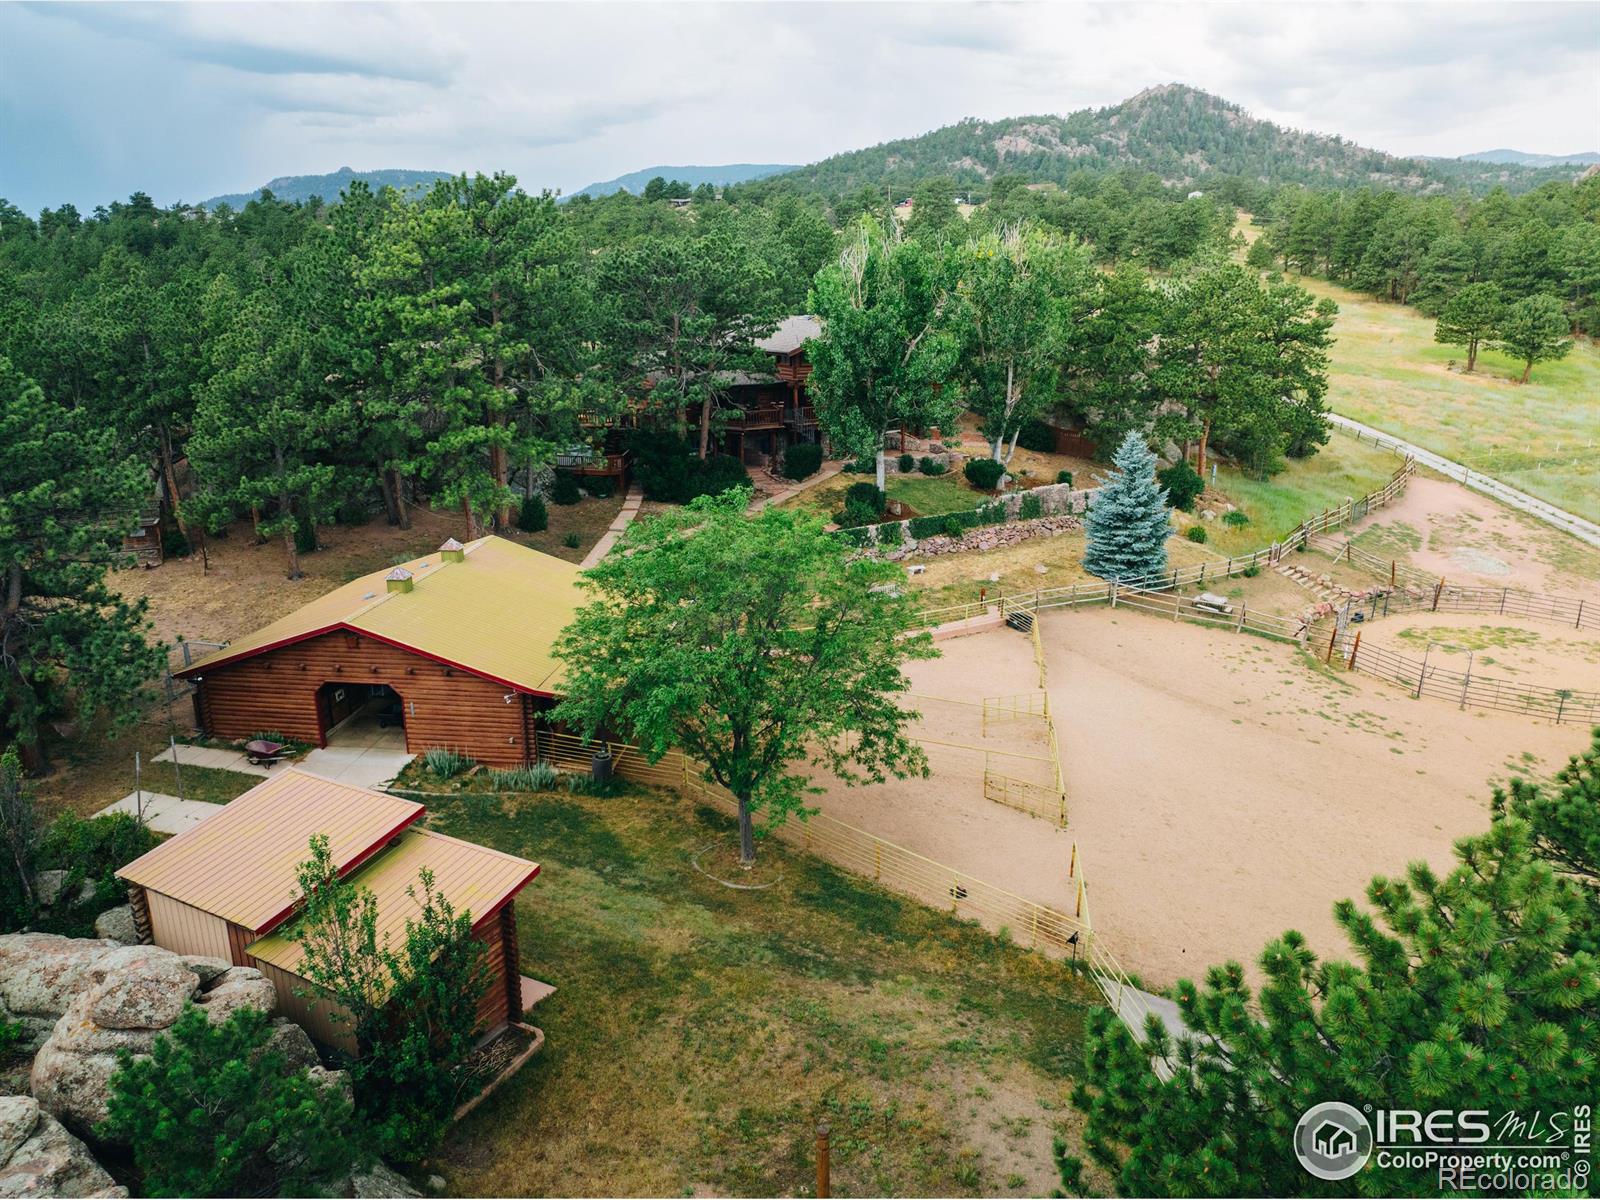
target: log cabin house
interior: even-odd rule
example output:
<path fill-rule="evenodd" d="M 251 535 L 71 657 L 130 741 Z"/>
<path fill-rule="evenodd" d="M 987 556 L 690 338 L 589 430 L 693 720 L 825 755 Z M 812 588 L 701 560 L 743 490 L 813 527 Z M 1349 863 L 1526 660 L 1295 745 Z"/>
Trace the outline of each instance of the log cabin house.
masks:
<path fill-rule="evenodd" d="M 464 546 L 451 538 L 436 553 L 354 580 L 174 674 L 193 683 L 197 724 L 206 734 L 240 740 L 268 732 L 320 747 L 343 722 L 365 716 L 403 727 L 405 750 L 415 755 L 436 747 L 453 749 L 491 766 L 520 766 L 538 759 L 538 734 L 557 699 L 560 667 L 552 648 L 580 602 L 577 565 L 491 535 Z"/>
<path fill-rule="evenodd" d="M 805 343 L 821 334 L 820 322 L 813 316 L 798 315 L 785 318 L 771 334 L 755 344 L 772 359 L 771 376 L 737 372 L 726 392 L 726 405 L 739 411 L 723 423 L 719 434 L 721 451 L 738 458 L 747 466 L 777 466 L 788 445 L 821 440 L 814 406 L 805 386 L 812 370 L 805 356 Z M 698 424 L 698 413 L 690 416 Z"/>
<path fill-rule="evenodd" d="M 183 954 L 204 956 L 258 969 L 275 985 L 281 1011 L 325 1046 L 356 1053 L 352 1032 L 329 1002 L 302 994 L 316 990 L 303 975 L 303 948 L 293 935 L 301 903 L 295 868 L 309 857 L 310 837 L 324 835 L 341 876 L 370 891 L 376 902 L 378 940 L 399 950 L 419 902 L 406 894 L 425 867 L 433 873 L 435 890 L 459 912 L 470 913 L 474 935 L 483 943 L 490 979 L 477 1003 L 480 1032 L 487 1035 L 521 1019 L 532 998 L 548 989 L 520 975 L 514 900 L 539 871 L 538 864 L 420 827 L 422 804 L 328 780 L 292 767 L 267 779 L 200 823 L 123 867 L 117 874 L 127 885 L 140 940 Z"/>

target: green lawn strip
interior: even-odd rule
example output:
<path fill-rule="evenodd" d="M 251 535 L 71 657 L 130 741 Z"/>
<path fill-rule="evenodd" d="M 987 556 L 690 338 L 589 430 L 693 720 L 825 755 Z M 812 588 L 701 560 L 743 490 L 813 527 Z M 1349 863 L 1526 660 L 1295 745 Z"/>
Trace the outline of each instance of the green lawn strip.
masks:
<path fill-rule="evenodd" d="M 179 769 L 172 763 L 146 761 L 140 773 L 140 785 L 144 791 L 176 796 L 181 795 L 183 799 L 219 803 L 227 803 L 263 781 L 259 776 L 221 769 L 184 765 Z M 125 795 L 134 792 L 133 772 L 130 765 Z"/>
<path fill-rule="evenodd" d="M 476 1194 L 683 1194 L 692 1187 L 720 1194 L 810 1194 L 814 1127 L 820 1119 L 834 1127 L 834 1181 L 839 1194 L 970 1194 L 999 1187 L 1014 1172 L 1028 1170 L 1040 1187 L 1048 1184 L 1048 1135 L 1059 1121 L 1077 1127 L 1064 1102 L 1081 1046 L 1083 1016 L 1097 994 L 1066 965 L 1023 950 L 972 926 L 764 839 L 759 854 L 782 862 L 783 880 L 767 892 L 732 891 L 696 873 L 689 858 L 706 843 L 733 833 L 726 817 L 666 794 L 640 791 L 612 798 L 552 794 L 433 801 L 430 818 L 439 829 L 534 859 L 544 870 L 517 905 L 523 970 L 559 989 L 533 1015 L 549 1039 L 541 1056 L 454 1132 L 439 1162 L 456 1192 Z M 989 1119 L 981 1108 L 1004 1092 L 1039 1126 L 1031 1155 L 977 1148 Z M 991 1099 L 973 1100 L 976 1083 Z"/>

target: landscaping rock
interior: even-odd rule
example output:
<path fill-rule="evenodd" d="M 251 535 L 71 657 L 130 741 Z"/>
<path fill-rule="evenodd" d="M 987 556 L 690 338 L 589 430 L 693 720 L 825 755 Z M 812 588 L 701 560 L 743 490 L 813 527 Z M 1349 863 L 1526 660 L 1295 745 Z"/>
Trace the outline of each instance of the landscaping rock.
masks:
<path fill-rule="evenodd" d="M 138 944 L 140 940 L 136 928 L 131 907 L 127 905 L 122 905 L 103 912 L 95 920 L 94 929 L 97 937 L 114 941 L 126 945 Z"/>
<path fill-rule="evenodd" d="M 34 896 L 41 907 L 52 907 L 59 898 L 69 872 L 64 869 L 39 870 L 34 877 Z"/>
<path fill-rule="evenodd" d="M 112 943 L 40 933 L 21 933 L 0 936 L 0 1021 L 23 1025 L 25 1049 L 36 1049 L 43 1044 L 73 998 L 88 985 L 88 969 L 118 947 Z"/>
<path fill-rule="evenodd" d="M 426 1182 L 430 1191 L 442 1194 L 447 1188 L 447 1181 L 440 1175 L 434 1174 L 429 1176 Z"/>
<path fill-rule="evenodd" d="M 124 1197 L 128 1195 L 93 1158 L 84 1144 L 44 1110 L 32 1096 L 0 1097 L 0 1197 Z"/>
<path fill-rule="evenodd" d="M 192 955 L 181 955 L 180 958 L 184 965 L 197 976 L 202 988 L 208 988 L 218 979 L 234 968 L 229 961 L 216 957 Z"/>
<path fill-rule="evenodd" d="M 163 952 L 159 957 L 145 953 L 149 947 L 123 947 L 99 962 L 91 971 L 91 977 L 101 972 L 101 981 L 90 993 L 87 1014 L 96 1025 L 108 1030 L 159 1030 L 169 1027 L 199 990 L 199 978 L 176 956 Z"/>
<path fill-rule="evenodd" d="M 277 1051 L 283 1058 L 289 1070 L 320 1068 L 320 1059 L 309 1036 L 302 1027 L 281 1017 L 274 1022 L 265 1047 L 270 1051 Z"/>

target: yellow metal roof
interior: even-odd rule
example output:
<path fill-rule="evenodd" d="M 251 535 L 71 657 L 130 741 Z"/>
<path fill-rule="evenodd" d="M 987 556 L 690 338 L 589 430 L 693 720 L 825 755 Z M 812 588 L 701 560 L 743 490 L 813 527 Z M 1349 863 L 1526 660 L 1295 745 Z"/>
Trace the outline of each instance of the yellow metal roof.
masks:
<path fill-rule="evenodd" d="M 223 807 L 200 824 L 167 841 L 117 871 L 118 877 L 234 923 L 253 933 L 267 929 L 291 913 L 299 895 L 294 869 L 309 857 L 309 840 L 314 833 L 328 836 L 331 855 L 342 874 L 378 850 L 424 813 L 423 805 L 339 783 L 288 766 Z"/>
<path fill-rule="evenodd" d="M 469 912 L 477 926 L 533 878 L 540 868 L 530 861 L 425 829 L 408 829 L 393 847 L 387 848 L 350 876 L 351 881 L 373 893 L 376 904 L 378 941 L 398 949 L 404 940 L 406 920 L 416 920 L 421 904 L 420 871 L 425 867 L 433 872 L 435 892 L 449 901 L 458 913 Z M 246 948 L 250 956 L 292 973 L 298 973 L 303 957 L 303 946 L 293 937 L 298 917 Z M 409 887 L 416 895 L 406 895 Z"/>
<path fill-rule="evenodd" d="M 443 561 L 439 551 L 401 565 L 413 577 L 410 591 L 388 591 L 389 567 L 358 578 L 177 673 L 199 676 L 224 664 L 336 629 L 348 628 L 522 690 L 552 693 L 559 683 L 561 669 L 551 650 L 583 598 L 577 587 L 578 566 L 492 535 L 467 544 L 462 562 Z"/>

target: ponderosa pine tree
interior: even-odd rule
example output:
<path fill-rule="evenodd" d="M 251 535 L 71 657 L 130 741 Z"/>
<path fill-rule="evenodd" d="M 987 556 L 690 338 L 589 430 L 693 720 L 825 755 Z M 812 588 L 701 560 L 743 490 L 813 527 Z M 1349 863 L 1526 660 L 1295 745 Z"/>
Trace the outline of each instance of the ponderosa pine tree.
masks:
<path fill-rule="evenodd" d="M 7 359 L 0 356 L 0 742 L 15 740 L 26 764 L 41 764 L 40 724 L 56 716 L 86 720 L 105 710 L 131 721 L 137 694 L 159 674 L 163 659 L 160 648 L 147 641 L 146 600 L 129 601 L 106 584 L 107 570 L 128 563 L 120 542 L 154 485 L 148 466 L 119 446 L 114 429 L 93 420 L 88 410 L 55 404 Z"/>
<path fill-rule="evenodd" d="M 1494 283 L 1481 282 L 1466 285 L 1458 290 L 1446 301 L 1436 324 L 1434 340 L 1440 344 L 1463 346 L 1467 351 L 1466 373 L 1474 371 L 1480 344 L 1496 336 L 1502 308 L 1502 301 L 1498 287 Z"/>
<path fill-rule="evenodd" d="M 1403 879 L 1376 877 L 1366 891 L 1375 916 L 1344 899 L 1333 910 L 1356 952 L 1356 961 L 1319 960 L 1299 933 L 1290 931 L 1268 945 L 1259 960 L 1267 982 L 1255 993 L 1236 962 L 1210 969 L 1203 987 L 1180 980 L 1175 997 L 1192 1036 L 1174 1038 L 1152 1017 L 1144 1044 L 1108 1009 L 1092 1013 L 1086 1047 L 1086 1080 L 1073 1099 L 1088 1116 L 1085 1144 L 1124 1196 L 1438 1195 L 1438 1175 L 1374 1160 L 1350 1179 L 1326 1185 L 1307 1174 L 1294 1156 L 1293 1129 L 1304 1110 L 1327 1099 L 1376 1108 L 1557 1113 L 1592 1102 L 1600 1050 L 1600 964 L 1596 957 L 1600 773 L 1599 744 L 1561 772 L 1555 797 L 1526 783 L 1499 801 L 1489 832 L 1456 843 L 1457 866 L 1442 877 L 1425 863 L 1413 863 Z M 1079 1191 L 1082 1164 L 1057 1147 L 1065 1190 Z M 1151 1067 L 1157 1056 L 1173 1068 L 1165 1081 Z"/>
<path fill-rule="evenodd" d="M 1093 574 L 1113 581 L 1134 581 L 1163 573 L 1167 564 L 1166 539 L 1170 531 L 1166 493 L 1155 480 L 1156 458 L 1137 432 L 1129 432 L 1111 459 L 1116 471 L 1093 497 L 1086 519 L 1087 547 L 1083 566 Z"/>
<path fill-rule="evenodd" d="M 1532 366 L 1537 362 L 1560 360 L 1571 351 L 1570 322 L 1559 300 L 1549 295 L 1534 295 L 1508 305 L 1501 314 L 1495 347 L 1525 364 L 1519 383 L 1529 382 Z"/>

